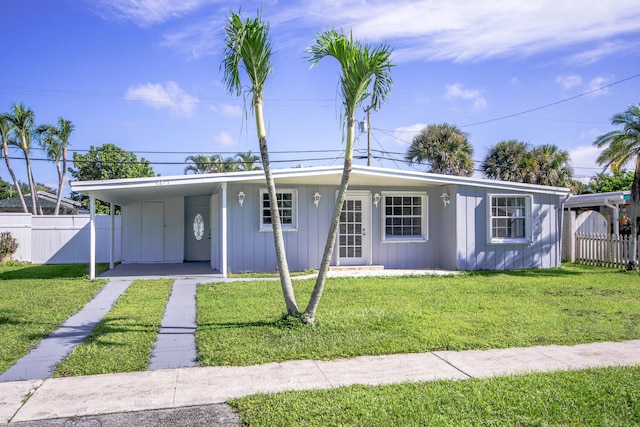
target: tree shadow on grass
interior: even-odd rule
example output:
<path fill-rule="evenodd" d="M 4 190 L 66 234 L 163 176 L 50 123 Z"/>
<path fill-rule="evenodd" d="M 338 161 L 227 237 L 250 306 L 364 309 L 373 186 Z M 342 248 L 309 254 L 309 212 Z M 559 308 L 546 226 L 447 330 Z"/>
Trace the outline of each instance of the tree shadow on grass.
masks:
<path fill-rule="evenodd" d="M 63 279 L 88 278 L 89 269 L 88 264 L 67 264 L 37 265 L 25 264 L 23 268 L 18 268 L 13 270 L 5 271 L 0 273 L 0 280 L 40 279 Z M 100 274 L 108 268 L 108 264 L 104 263 L 96 264 L 96 274 Z"/>

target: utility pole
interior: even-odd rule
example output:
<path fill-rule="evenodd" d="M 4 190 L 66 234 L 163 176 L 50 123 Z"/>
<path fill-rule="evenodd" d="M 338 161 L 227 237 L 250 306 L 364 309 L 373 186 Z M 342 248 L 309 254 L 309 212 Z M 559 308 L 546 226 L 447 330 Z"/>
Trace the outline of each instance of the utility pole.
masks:
<path fill-rule="evenodd" d="M 369 106 L 363 110 L 367 113 L 367 166 L 371 166 L 371 150 L 370 131 L 371 127 L 370 124 L 370 111 L 372 107 L 373 106 Z"/>

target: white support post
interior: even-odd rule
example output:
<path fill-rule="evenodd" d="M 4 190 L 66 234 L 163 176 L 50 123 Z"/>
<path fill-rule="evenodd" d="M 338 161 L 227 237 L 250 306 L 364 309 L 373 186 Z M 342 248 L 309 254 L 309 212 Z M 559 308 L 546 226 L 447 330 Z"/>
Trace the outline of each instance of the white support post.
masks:
<path fill-rule="evenodd" d="M 228 244 L 227 243 L 227 184 L 225 181 L 221 186 L 222 193 L 221 196 L 221 272 L 223 277 L 226 278 L 228 269 L 227 248 Z"/>
<path fill-rule="evenodd" d="M 109 257 L 110 261 L 109 265 L 109 269 L 112 270 L 114 269 L 114 261 L 115 255 L 114 257 L 115 235 L 115 205 L 112 203 L 110 203 L 110 253 Z"/>
<path fill-rule="evenodd" d="M 95 222 L 95 196 L 91 195 L 90 196 L 90 245 L 89 273 L 89 279 L 94 280 L 96 276 L 95 273 L 95 255 L 96 245 Z"/>

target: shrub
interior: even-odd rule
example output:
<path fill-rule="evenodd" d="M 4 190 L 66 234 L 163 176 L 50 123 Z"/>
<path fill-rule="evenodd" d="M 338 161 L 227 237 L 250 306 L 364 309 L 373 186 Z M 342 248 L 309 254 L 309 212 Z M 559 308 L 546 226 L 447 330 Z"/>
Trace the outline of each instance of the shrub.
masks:
<path fill-rule="evenodd" d="M 16 239 L 12 237 L 11 232 L 2 232 L 0 235 L 0 257 L 2 256 L 11 255 L 15 253 L 18 247 L 18 243 Z"/>

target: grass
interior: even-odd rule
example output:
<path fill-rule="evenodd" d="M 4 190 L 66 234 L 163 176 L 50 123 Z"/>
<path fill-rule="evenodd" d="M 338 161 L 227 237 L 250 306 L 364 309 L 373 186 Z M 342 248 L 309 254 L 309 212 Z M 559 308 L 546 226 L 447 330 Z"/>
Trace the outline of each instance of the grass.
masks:
<path fill-rule="evenodd" d="M 279 278 L 279 273 L 257 272 L 246 272 L 244 273 L 229 273 L 227 277 L 231 278 L 254 279 L 259 278 Z M 298 277 L 308 275 L 317 274 L 317 271 L 313 269 L 307 269 L 302 271 L 294 271 L 290 272 L 290 277 Z"/>
<path fill-rule="evenodd" d="M 506 272 L 483 272 L 444 277 L 329 279 L 314 327 L 307 327 L 281 315 L 284 305 L 278 282 L 241 282 L 198 286 L 198 328 L 196 335 L 201 365 L 244 365 L 296 359 L 329 359 L 369 355 L 433 351 L 499 348 L 553 344 L 567 345 L 591 342 L 636 339 L 640 337 L 640 274 L 615 270 L 574 266 L 559 269 Z M 302 280 L 294 284 L 298 301 L 306 301 L 313 285 L 312 280 Z"/>
<path fill-rule="evenodd" d="M 142 371 L 146 370 L 173 281 L 168 278 L 158 280 L 138 280 L 133 282 L 125 293 L 121 296 L 112 309 L 101 321 L 83 343 L 74 349 L 65 360 L 58 364 L 54 373 L 55 377 L 120 372 Z"/>
<path fill-rule="evenodd" d="M 403 384 L 373 387 L 367 386 L 355 386 L 333 389 L 251 396 L 230 401 L 231 406 L 239 412 L 243 425 L 253 426 L 292 425 L 317 426 L 478 426 L 547 426 L 551 425 L 578 426 L 596 425 L 601 426 L 640 425 L 640 367 L 616 367 L 482 379 Z"/>
<path fill-rule="evenodd" d="M 92 282 L 87 279 L 88 265 L 34 265 L 12 262 L 0 263 L 0 372 L 4 372 L 13 364 L 30 350 L 33 346 L 86 304 L 106 282 L 99 280 Z M 102 265 L 96 268 L 102 271 L 107 267 Z"/>

